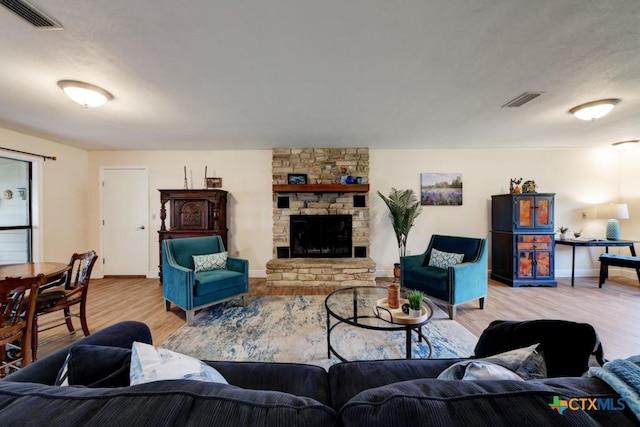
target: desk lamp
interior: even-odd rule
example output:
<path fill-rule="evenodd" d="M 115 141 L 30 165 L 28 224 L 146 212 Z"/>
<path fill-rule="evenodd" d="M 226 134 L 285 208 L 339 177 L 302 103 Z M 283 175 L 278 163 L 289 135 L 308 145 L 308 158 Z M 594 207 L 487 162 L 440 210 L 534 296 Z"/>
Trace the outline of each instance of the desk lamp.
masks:
<path fill-rule="evenodd" d="M 628 208 L 626 203 L 621 203 L 619 204 L 605 204 L 597 206 L 597 218 L 602 219 L 608 219 L 606 230 L 606 238 L 609 240 L 620 240 L 620 231 L 618 219 L 629 219 L 629 215 Z"/>

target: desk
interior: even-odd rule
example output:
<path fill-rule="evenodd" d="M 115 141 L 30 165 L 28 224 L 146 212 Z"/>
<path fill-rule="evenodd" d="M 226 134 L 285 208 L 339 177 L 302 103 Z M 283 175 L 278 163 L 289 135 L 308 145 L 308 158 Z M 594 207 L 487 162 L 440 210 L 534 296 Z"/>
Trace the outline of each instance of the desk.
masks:
<path fill-rule="evenodd" d="M 62 263 L 39 262 L 37 263 L 24 263 L 16 264 L 0 265 L 0 280 L 1 280 L 7 277 L 35 277 L 40 274 L 45 275 L 46 283 L 56 279 L 69 269 L 69 265 Z M 41 288 L 42 289 L 46 288 L 46 286 Z"/>
<path fill-rule="evenodd" d="M 622 240 L 583 240 L 569 239 L 565 240 L 559 239 L 554 242 L 560 245 L 572 246 L 572 265 L 571 286 L 574 287 L 575 263 L 575 247 L 604 247 L 608 254 L 608 247 L 629 247 L 632 256 L 636 256 L 634 245 L 634 241 Z"/>

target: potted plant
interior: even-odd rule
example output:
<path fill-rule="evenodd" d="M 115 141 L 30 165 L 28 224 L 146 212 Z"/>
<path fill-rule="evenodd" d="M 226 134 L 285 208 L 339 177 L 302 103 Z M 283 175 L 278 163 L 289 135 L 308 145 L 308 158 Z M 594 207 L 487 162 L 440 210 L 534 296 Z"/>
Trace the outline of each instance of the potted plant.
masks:
<path fill-rule="evenodd" d="M 562 240 L 566 240 L 566 233 L 569 231 L 568 227 L 562 226 L 560 226 L 557 230 L 560 234 L 560 239 Z"/>
<path fill-rule="evenodd" d="M 400 258 L 406 255 L 406 244 L 409 232 L 414 225 L 414 221 L 421 212 L 420 202 L 412 189 L 399 190 L 392 188 L 388 196 L 383 195 L 380 191 L 377 192 L 389 209 L 389 215 L 396 236 Z M 394 263 L 394 282 L 400 275 L 400 263 Z"/>
<path fill-rule="evenodd" d="M 424 296 L 422 292 L 415 290 L 406 295 L 409 302 L 409 317 L 414 318 L 420 317 L 422 314 L 422 305 Z"/>

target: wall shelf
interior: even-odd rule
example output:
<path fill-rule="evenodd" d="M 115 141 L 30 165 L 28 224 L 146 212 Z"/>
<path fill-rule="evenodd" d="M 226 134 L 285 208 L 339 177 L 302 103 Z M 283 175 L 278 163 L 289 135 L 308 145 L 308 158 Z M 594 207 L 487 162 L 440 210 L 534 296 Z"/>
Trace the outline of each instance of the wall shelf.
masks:
<path fill-rule="evenodd" d="M 273 193 L 369 193 L 369 184 L 299 184 L 295 185 L 283 184 L 273 184 Z"/>

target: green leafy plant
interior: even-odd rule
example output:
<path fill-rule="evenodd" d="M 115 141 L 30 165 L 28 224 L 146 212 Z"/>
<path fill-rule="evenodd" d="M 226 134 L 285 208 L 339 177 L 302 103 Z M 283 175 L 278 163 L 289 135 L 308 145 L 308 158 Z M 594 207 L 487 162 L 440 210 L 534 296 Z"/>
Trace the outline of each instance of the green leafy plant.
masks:
<path fill-rule="evenodd" d="M 400 190 L 392 188 L 388 196 L 383 195 L 379 190 L 378 193 L 389 209 L 389 214 L 396 237 L 399 251 L 399 256 L 402 257 L 406 255 L 406 244 L 409 233 L 414 224 L 414 222 L 421 212 L 421 208 L 420 203 L 416 195 L 412 189 Z"/>
<path fill-rule="evenodd" d="M 411 291 L 407 296 L 407 298 L 409 302 L 410 308 L 414 310 L 421 310 L 424 296 L 422 292 L 418 291 Z"/>
<path fill-rule="evenodd" d="M 557 230 L 559 233 L 564 234 L 569 231 L 569 228 L 564 226 L 560 226 Z"/>

